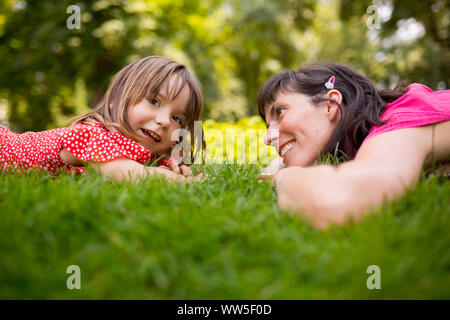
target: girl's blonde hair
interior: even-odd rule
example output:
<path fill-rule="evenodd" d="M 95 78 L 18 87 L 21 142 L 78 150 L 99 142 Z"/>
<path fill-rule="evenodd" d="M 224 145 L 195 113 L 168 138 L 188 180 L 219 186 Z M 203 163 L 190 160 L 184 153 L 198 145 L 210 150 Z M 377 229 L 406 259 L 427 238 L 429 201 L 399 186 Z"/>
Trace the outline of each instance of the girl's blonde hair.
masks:
<path fill-rule="evenodd" d="M 134 62 L 126 66 L 115 75 L 107 91 L 99 103 L 95 106 L 94 110 L 84 115 L 75 118 L 74 123 L 81 122 L 93 124 L 95 120 L 103 125 L 108 131 L 116 131 L 140 143 L 145 140 L 134 133 L 128 121 L 127 112 L 128 108 L 137 104 L 145 98 L 151 98 L 156 97 L 164 81 L 173 77 L 173 86 L 169 88 L 168 97 L 171 100 L 175 99 L 185 86 L 188 85 L 190 91 L 184 127 L 191 132 L 191 138 L 193 135 L 194 121 L 200 120 L 202 105 L 202 97 L 200 85 L 197 79 L 188 70 L 184 65 L 161 56 L 150 56 Z M 195 139 L 192 137 L 192 152 Z M 203 141 L 200 148 L 204 148 Z"/>

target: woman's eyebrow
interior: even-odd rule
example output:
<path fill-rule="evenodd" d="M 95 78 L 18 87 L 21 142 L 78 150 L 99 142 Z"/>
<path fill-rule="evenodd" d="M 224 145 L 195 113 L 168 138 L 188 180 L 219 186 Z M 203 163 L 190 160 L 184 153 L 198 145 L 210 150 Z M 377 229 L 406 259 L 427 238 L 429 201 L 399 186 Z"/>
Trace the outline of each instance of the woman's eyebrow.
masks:
<path fill-rule="evenodd" d="M 275 112 L 274 109 L 275 111 L 275 104 L 273 104 L 269 107 L 268 114 L 272 117 L 273 117 Z"/>

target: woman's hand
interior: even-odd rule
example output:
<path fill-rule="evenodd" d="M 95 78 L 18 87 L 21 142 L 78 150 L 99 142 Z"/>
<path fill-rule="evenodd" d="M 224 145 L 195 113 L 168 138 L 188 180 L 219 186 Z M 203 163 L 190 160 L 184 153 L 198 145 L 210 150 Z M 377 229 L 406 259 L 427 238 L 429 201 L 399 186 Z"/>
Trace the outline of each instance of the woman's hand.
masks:
<path fill-rule="evenodd" d="M 261 173 L 257 175 L 257 179 L 262 181 L 263 180 L 270 179 L 270 180 L 274 179 L 274 177 L 281 169 L 286 168 L 286 166 L 283 162 L 283 158 L 277 158 L 272 160 L 269 164 Z"/>

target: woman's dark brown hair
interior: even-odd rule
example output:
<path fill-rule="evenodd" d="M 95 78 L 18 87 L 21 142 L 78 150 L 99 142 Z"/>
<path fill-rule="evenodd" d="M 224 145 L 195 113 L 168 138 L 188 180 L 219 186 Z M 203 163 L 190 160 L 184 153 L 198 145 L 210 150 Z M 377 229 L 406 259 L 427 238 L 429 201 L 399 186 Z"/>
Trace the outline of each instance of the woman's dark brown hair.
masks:
<path fill-rule="evenodd" d="M 333 154 L 336 149 L 353 158 L 372 126 L 385 124 L 379 119 L 387 103 L 391 102 L 401 97 L 406 92 L 398 87 L 393 90 L 387 89 L 378 91 L 369 79 L 349 66 L 337 63 L 329 63 L 306 66 L 296 71 L 289 70 L 278 73 L 267 80 L 260 89 L 258 95 L 258 110 L 261 117 L 265 120 L 265 111 L 267 106 L 274 102 L 276 94 L 280 91 L 286 93 L 300 93 L 310 96 L 311 101 L 314 105 L 326 101 L 335 101 L 323 96 L 329 90 L 324 85 L 333 74 L 335 78 L 334 88 L 342 94 L 342 104 L 338 104 L 341 117 L 328 142 L 321 152 L 322 155 Z"/>

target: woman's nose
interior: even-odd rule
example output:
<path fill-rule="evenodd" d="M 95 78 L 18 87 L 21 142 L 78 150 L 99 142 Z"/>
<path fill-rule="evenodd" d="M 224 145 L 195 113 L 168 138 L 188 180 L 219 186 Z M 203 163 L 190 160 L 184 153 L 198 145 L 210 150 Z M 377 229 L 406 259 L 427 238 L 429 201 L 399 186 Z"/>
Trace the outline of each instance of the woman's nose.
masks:
<path fill-rule="evenodd" d="M 277 147 L 275 146 L 278 144 L 279 134 L 279 130 L 277 129 L 271 129 L 269 128 L 265 136 L 264 141 L 266 145 Z"/>

